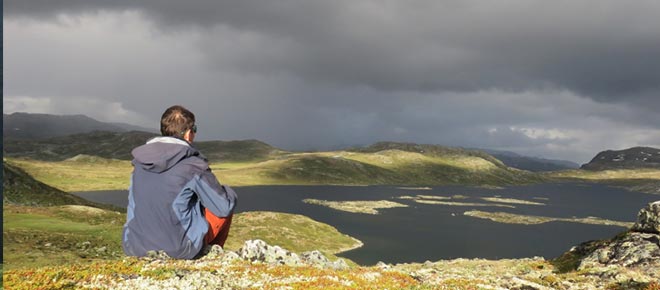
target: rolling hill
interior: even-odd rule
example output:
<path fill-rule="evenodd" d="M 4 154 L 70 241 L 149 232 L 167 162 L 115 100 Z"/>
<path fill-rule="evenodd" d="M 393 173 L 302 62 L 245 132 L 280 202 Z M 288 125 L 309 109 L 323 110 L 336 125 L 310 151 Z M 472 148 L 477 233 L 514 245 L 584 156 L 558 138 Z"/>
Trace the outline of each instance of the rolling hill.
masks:
<path fill-rule="evenodd" d="M 211 141 L 195 142 L 195 146 L 208 157 L 212 168 L 222 181 L 234 185 L 305 184 L 322 185 L 426 185 L 459 184 L 496 186 L 537 182 L 545 180 L 540 175 L 509 167 L 490 155 L 481 151 L 432 145 L 424 145 L 409 143 L 381 142 L 369 146 L 342 151 L 316 152 L 288 152 L 256 140 L 237 141 Z M 143 132 L 97 132 L 38 140 L 5 140 L 5 156 L 16 159 L 16 163 L 40 180 L 62 189 L 71 190 L 112 189 L 126 189 L 130 167 L 130 150 L 157 135 Z M 109 168 L 114 168 L 108 173 L 98 177 L 92 172 L 107 172 Z M 93 187 L 82 185 L 95 182 Z M 71 178 L 82 181 L 72 183 Z M 84 176 L 90 177 L 89 182 L 85 181 Z M 114 162 L 110 160 L 126 160 L 121 162 Z"/>
<path fill-rule="evenodd" d="M 36 180 L 22 169 L 4 160 L 3 165 L 3 204 L 6 203 L 14 205 L 43 206 L 68 205 L 82 205 L 117 210 L 121 209 L 106 205 L 101 205 L 91 202 L 48 185 Z"/>
<path fill-rule="evenodd" d="M 486 149 L 479 149 L 491 155 L 501 161 L 507 166 L 523 170 L 535 172 L 545 172 L 580 168 L 579 164 L 570 161 L 549 159 L 535 157 L 525 156 L 512 152 Z"/>

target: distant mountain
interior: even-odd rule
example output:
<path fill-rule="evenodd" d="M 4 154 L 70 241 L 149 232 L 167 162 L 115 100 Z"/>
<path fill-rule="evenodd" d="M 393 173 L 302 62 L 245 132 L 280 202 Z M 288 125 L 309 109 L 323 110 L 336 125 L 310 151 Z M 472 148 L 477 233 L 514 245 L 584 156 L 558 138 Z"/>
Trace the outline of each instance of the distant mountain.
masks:
<path fill-rule="evenodd" d="M 137 131 L 123 132 L 94 131 L 90 133 L 83 133 L 60 137 L 56 137 L 45 139 L 32 140 L 16 139 L 7 139 L 3 140 L 4 152 L 5 157 L 25 157 L 38 160 L 55 161 L 65 160 L 81 154 L 101 157 L 105 158 L 129 160 L 131 159 L 130 151 L 134 148 L 143 144 L 149 139 L 159 135 L 158 134 Z"/>
<path fill-rule="evenodd" d="M 623 150 L 609 150 L 598 153 L 590 162 L 581 166 L 581 169 L 598 171 L 596 170 L 626 169 L 653 168 L 660 169 L 660 149 L 649 147 L 634 147 Z"/>
<path fill-rule="evenodd" d="M 160 135 L 153 133 L 136 131 L 120 132 L 95 131 L 88 133 L 83 133 L 60 137 L 34 140 L 5 139 L 3 142 L 5 157 L 24 157 L 38 160 L 55 161 L 60 161 L 72 158 L 79 155 L 88 155 L 111 159 L 132 160 L 131 153 L 132 149 L 144 144 L 147 140 Z M 228 161 L 232 162 L 243 161 L 253 161 L 269 159 L 286 152 L 270 145 L 257 140 L 242 140 L 238 141 L 208 141 L 194 142 L 195 147 L 199 149 L 211 162 Z"/>
<path fill-rule="evenodd" d="M 554 171 L 570 169 L 576 169 L 580 167 L 579 163 L 563 160 L 557 160 L 534 157 L 524 156 L 513 152 L 485 149 L 480 149 L 500 160 L 507 166 L 523 170 L 526 170 L 534 172 L 539 172 Z"/>
<path fill-rule="evenodd" d="M 138 131 L 155 132 L 155 130 L 150 129 L 123 123 L 108 123 L 99 121 L 84 115 L 61 115 L 39 114 L 16 112 L 8 115 L 3 113 L 3 139 L 18 139 L 27 140 L 42 139 L 96 131 L 122 132 L 133 131 Z"/>

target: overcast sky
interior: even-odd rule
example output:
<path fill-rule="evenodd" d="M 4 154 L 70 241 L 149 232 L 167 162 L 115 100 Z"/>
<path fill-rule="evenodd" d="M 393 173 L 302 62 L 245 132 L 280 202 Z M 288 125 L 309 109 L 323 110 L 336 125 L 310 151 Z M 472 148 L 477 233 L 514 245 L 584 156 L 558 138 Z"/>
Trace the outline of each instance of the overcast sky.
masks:
<path fill-rule="evenodd" d="M 343 145 L 367 144 L 384 140 L 508 150 L 527 155 L 587 162 L 600 150 L 660 145 L 660 1 L 642 0 L 473 1 L 469 0 L 389 1 L 342 0 L 324 1 L 201 1 L 99 1 L 83 0 L 41 1 L 5 0 L 3 15 L 3 49 L 4 114 L 18 111 L 60 114 L 84 114 L 103 121 L 123 122 L 156 128 L 163 110 L 174 103 L 186 106 L 196 114 L 201 140 L 258 139 L 286 149 L 328 148 Z"/>

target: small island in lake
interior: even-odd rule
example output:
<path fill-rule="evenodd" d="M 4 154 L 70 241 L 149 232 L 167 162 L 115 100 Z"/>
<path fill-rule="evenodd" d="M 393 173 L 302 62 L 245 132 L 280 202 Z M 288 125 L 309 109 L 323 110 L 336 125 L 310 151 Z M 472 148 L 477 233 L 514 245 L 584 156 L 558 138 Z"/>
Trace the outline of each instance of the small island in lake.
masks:
<path fill-rule="evenodd" d="M 388 208 L 405 207 L 409 206 L 404 204 L 385 200 L 375 201 L 332 201 L 313 199 L 304 199 L 303 202 L 310 204 L 315 204 L 329 207 L 334 209 L 348 212 L 359 213 L 372 214 L 374 215 L 379 213 L 377 209 Z"/>
<path fill-rule="evenodd" d="M 488 219 L 495 222 L 513 224 L 532 225 L 558 221 L 598 225 L 618 226 L 620 227 L 629 228 L 633 226 L 632 222 L 613 221 L 596 217 L 576 218 L 563 218 L 553 217 L 535 216 L 523 215 L 501 212 L 488 212 L 473 210 L 464 212 L 464 215 L 485 219 Z"/>

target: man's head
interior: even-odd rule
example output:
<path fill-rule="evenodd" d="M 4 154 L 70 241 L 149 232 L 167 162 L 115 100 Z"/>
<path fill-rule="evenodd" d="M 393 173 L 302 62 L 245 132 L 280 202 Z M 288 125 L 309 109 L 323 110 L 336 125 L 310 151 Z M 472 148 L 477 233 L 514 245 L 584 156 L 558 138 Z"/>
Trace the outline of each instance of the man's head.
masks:
<path fill-rule="evenodd" d="M 193 140 L 196 132 L 195 117 L 193 113 L 181 106 L 175 105 L 166 109 L 161 118 L 160 128 L 162 136 L 169 136 L 182 138 L 190 142 Z"/>

